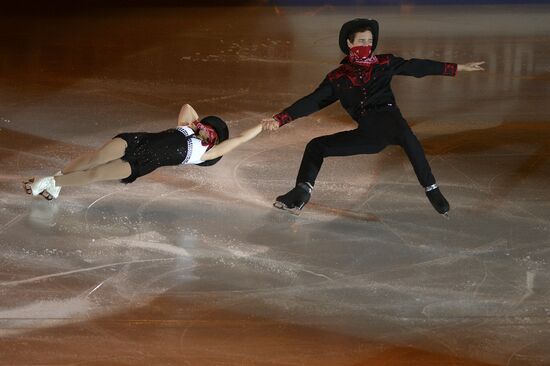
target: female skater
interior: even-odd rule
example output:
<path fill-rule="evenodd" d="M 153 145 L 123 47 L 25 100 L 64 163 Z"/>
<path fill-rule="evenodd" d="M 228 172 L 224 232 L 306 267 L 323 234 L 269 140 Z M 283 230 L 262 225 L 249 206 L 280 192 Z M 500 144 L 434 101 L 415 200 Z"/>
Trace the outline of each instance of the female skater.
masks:
<path fill-rule="evenodd" d="M 95 182 L 113 180 L 120 180 L 124 183 L 131 183 L 139 177 L 146 175 L 163 166 L 186 164 L 192 164 L 206 166 L 212 165 L 218 162 L 224 154 L 257 136 L 264 128 L 262 124 L 256 126 L 243 132 L 240 136 L 228 140 L 229 134 L 226 123 L 220 118 L 213 116 L 206 117 L 199 121 L 198 113 L 187 103 L 182 108 L 179 115 L 177 127 L 156 133 L 123 133 L 116 136 L 96 151 L 79 157 L 53 176 L 49 176 L 38 179 L 30 179 L 24 183 L 26 192 L 35 196 L 40 194 L 48 200 L 58 197 L 61 187 L 68 186 L 79 186 Z"/>

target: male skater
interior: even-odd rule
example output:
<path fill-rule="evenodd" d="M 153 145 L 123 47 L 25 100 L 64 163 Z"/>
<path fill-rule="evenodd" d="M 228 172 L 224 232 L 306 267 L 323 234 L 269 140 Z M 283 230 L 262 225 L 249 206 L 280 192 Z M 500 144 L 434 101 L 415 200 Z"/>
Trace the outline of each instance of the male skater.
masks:
<path fill-rule="evenodd" d="M 343 24 L 339 36 L 339 45 L 342 52 L 348 55 L 336 69 L 329 73 L 314 92 L 300 99 L 281 112 L 266 120 L 269 129 L 274 130 L 298 118 L 306 116 L 327 106 L 338 100 L 350 115 L 358 124 L 358 129 L 315 138 L 307 144 L 298 174 L 295 187 L 287 193 L 276 198 L 274 206 L 298 214 L 309 200 L 324 158 L 331 156 L 346 156 L 378 153 L 388 145 L 398 145 L 402 147 L 410 160 L 420 184 L 424 187 L 427 197 L 437 212 L 446 216 L 450 206 L 437 185 L 421 145 L 397 107 L 390 83 L 394 75 L 402 75 L 420 77 L 431 75 L 441 75 L 454 76 L 457 71 L 473 71 L 484 70 L 481 66 L 484 62 L 473 62 L 465 64 L 445 63 L 431 60 L 415 59 L 406 60 L 390 54 L 373 55 L 378 41 L 379 27 L 377 21 L 369 19 L 355 19 Z"/>

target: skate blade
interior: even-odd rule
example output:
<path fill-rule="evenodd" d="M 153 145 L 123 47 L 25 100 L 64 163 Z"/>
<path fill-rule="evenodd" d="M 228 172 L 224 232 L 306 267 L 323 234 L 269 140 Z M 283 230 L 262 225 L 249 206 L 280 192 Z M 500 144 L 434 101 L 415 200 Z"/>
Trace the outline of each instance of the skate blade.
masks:
<path fill-rule="evenodd" d="M 26 193 L 30 195 L 32 195 L 32 189 L 30 187 L 31 184 L 34 183 L 35 178 L 31 178 L 26 181 L 22 182 L 23 184 L 23 188 L 24 188 Z"/>
<path fill-rule="evenodd" d="M 301 212 L 301 208 L 296 207 L 294 208 L 290 208 L 283 203 L 277 201 L 273 203 L 273 206 L 278 209 L 286 211 L 294 215 L 299 216 Z"/>

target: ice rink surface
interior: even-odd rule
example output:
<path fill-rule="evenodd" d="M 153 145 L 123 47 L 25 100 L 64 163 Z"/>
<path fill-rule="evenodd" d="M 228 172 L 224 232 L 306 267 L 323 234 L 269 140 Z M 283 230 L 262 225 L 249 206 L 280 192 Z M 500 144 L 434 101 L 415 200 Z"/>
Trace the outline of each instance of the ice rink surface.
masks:
<path fill-rule="evenodd" d="M 275 8 L 271 7 L 107 9 L 60 15 L 3 17 L 0 28 L 0 365 L 468 365 L 550 365 L 550 98 L 550 6 L 405 7 L 347 7 Z M 378 18 L 381 28 L 378 53 L 455 62 L 487 60 L 485 73 L 459 73 L 458 77 L 394 78 L 393 87 L 402 112 L 423 144 L 437 180 L 452 206 L 449 221 L 439 216 L 429 204 L 403 151 L 391 146 L 378 155 L 326 159 L 309 205 L 298 218 L 270 207 L 274 198 L 292 188 L 304 147 L 312 137 L 354 128 L 354 124 L 339 104 L 272 132 L 263 134 L 211 167 L 164 167 L 128 186 L 113 182 L 64 189 L 55 203 L 24 195 L 21 180 L 53 173 L 80 154 L 91 150 L 122 131 L 158 131 L 175 126 L 180 105 L 190 102 L 201 116 L 216 114 L 228 121 L 232 136 L 268 117 L 314 89 L 341 60 L 336 37 L 342 23 L 357 16 Z"/>

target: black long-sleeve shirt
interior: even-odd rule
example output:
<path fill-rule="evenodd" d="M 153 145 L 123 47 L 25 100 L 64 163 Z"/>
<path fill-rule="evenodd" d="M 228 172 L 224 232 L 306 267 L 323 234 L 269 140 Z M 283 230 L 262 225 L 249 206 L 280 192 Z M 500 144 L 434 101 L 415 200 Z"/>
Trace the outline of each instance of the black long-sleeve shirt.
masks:
<path fill-rule="evenodd" d="M 457 64 L 421 59 L 412 59 L 408 60 L 389 54 L 377 55 L 378 63 L 370 68 L 350 63 L 346 58 L 339 67 L 329 73 L 315 91 L 297 101 L 274 116 L 281 126 L 295 119 L 309 115 L 339 100 L 341 104 L 355 121 L 359 122 L 362 116 L 372 109 L 389 105 L 395 105 L 395 99 L 390 85 L 393 75 L 402 75 L 420 77 L 431 75 L 444 75 L 455 76 L 457 69 Z"/>

